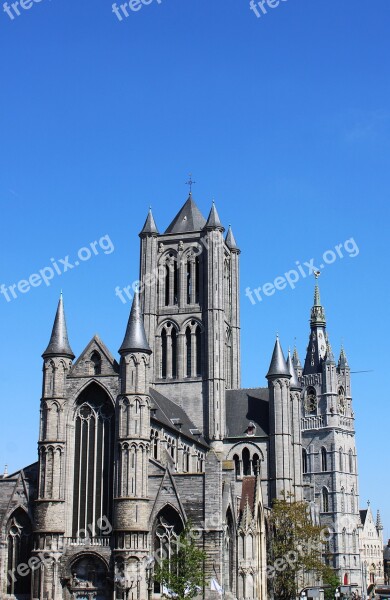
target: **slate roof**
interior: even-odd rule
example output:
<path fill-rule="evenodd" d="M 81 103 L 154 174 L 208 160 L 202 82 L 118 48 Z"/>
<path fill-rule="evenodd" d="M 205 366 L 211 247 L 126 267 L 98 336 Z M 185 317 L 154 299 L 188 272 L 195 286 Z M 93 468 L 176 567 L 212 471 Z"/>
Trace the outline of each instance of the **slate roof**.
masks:
<path fill-rule="evenodd" d="M 150 208 L 145 222 L 143 228 L 140 233 L 140 237 L 141 236 L 145 234 L 157 234 L 159 233 L 153 216 L 151 208 Z"/>
<path fill-rule="evenodd" d="M 169 226 L 166 230 L 164 234 L 172 234 L 192 232 L 202 230 L 206 224 L 206 220 L 199 210 L 193 199 L 191 193 L 186 202 Z"/>
<path fill-rule="evenodd" d="M 250 388 L 248 389 L 226 390 L 226 408 L 227 438 L 241 437 L 245 436 L 250 422 L 252 422 L 256 425 L 255 437 L 267 437 L 269 434 L 269 392 L 268 388 Z"/>
<path fill-rule="evenodd" d="M 150 388 L 150 395 L 153 402 L 151 419 L 157 421 L 163 425 L 168 427 L 178 433 L 179 433 L 208 448 L 208 445 L 203 436 L 194 435 L 190 430 L 197 430 L 197 427 L 196 427 L 182 408 L 174 402 L 164 396 L 159 392 L 153 388 Z M 173 422 L 171 421 L 177 419 L 178 423 Z"/>
<path fill-rule="evenodd" d="M 124 339 L 118 353 L 131 352 L 145 352 L 150 354 L 151 352 L 146 336 L 144 326 L 143 317 L 140 306 L 139 292 L 136 289 L 134 296 L 131 310 Z"/>
<path fill-rule="evenodd" d="M 42 355 L 43 358 L 54 356 L 64 356 L 73 359 L 75 356 L 72 351 L 69 343 L 66 322 L 63 301 L 62 293 L 61 293 L 58 305 L 50 340 L 48 345 L 45 351 Z"/>
<path fill-rule="evenodd" d="M 360 512 L 360 517 L 362 525 L 364 526 L 367 515 L 368 509 L 358 511 Z"/>
<path fill-rule="evenodd" d="M 244 510 L 248 499 L 249 507 L 253 514 L 255 506 L 256 479 L 254 476 L 248 476 L 243 478 L 242 490 L 242 494 L 240 502 L 240 507 L 239 511 L 241 514 Z"/>

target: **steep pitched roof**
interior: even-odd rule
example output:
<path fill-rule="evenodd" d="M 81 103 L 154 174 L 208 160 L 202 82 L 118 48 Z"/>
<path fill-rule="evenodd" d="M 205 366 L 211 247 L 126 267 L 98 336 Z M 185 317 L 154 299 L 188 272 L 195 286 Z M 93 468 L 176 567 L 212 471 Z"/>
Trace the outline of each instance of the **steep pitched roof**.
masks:
<path fill-rule="evenodd" d="M 153 401 L 151 418 L 181 434 L 204 446 L 208 447 L 208 446 L 203 436 L 192 433 L 198 431 L 198 429 L 190 419 L 184 410 L 178 405 L 164 396 L 154 388 L 150 388 L 150 395 Z"/>
<path fill-rule="evenodd" d="M 252 388 L 248 389 L 226 390 L 226 416 L 227 438 L 241 438 L 245 437 L 249 425 L 252 421 L 256 428 L 254 436 L 265 437 L 269 436 L 269 393 L 268 388 Z"/>
<path fill-rule="evenodd" d="M 166 230 L 164 234 L 173 234 L 199 231 L 203 229 L 206 224 L 206 220 L 199 210 L 192 197 L 191 193 L 184 205 Z"/>
<path fill-rule="evenodd" d="M 255 506 L 256 476 L 248 476 L 243 478 L 242 491 L 241 499 L 240 504 L 240 513 L 244 512 L 243 511 L 248 503 L 250 509 L 253 516 Z"/>

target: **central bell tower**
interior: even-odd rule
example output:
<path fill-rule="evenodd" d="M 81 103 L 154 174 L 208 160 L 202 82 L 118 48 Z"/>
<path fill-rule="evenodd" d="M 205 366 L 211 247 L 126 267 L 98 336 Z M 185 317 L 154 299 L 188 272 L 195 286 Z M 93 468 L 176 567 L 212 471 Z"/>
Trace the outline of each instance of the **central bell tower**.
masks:
<path fill-rule="evenodd" d="M 219 442 L 225 435 L 226 422 L 225 409 L 225 390 L 240 387 L 239 267 L 239 252 L 231 228 L 224 240 L 224 231 L 214 202 L 207 221 L 197 207 L 190 192 L 188 199 L 164 233 L 160 234 L 150 210 L 140 235 L 141 241 L 140 273 L 142 304 L 146 334 L 150 346 L 153 351 L 151 361 L 152 385 L 162 394 L 181 406 L 200 431 L 212 442 Z"/>

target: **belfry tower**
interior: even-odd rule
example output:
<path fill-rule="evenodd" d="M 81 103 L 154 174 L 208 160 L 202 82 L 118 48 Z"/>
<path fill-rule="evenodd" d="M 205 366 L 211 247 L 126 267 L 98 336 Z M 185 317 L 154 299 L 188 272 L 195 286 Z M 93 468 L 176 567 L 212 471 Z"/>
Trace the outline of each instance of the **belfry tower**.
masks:
<path fill-rule="evenodd" d="M 142 305 L 147 339 L 153 351 L 151 361 L 152 383 L 161 394 L 165 393 L 183 408 L 202 433 L 211 441 L 216 443 L 224 438 L 226 425 L 225 408 L 225 390 L 240 387 L 239 267 L 239 252 L 230 227 L 225 240 L 223 234 L 224 230 L 214 202 L 207 220 L 201 214 L 190 193 L 186 202 L 163 234 L 159 233 L 151 211 L 140 234 L 141 246 L 140 276 L 142 295 Z"/>
<path fill-rule="evenodd" d="M 340 579 L 344 584 L 360 583 L 360 566 L 358 532 L 359 516 L 359 504 L 356 448 L 355 443 L 354 413 L 352 403 L 350 380 L 350 370 L 343 348 L 337 366 L 335 360 L 326 329 L 325 311 L 321 303 L 319 288 L 316 281 L 314 296 L 314 303 L 311 310 L 309 343 L 301 379 L 302 387 L 302 442 L 303 446 L 302 463 L 306 499 L 315 501 L 319 507 L 321 523 L 328 526 L 334 533 L 329 541 L 326 551 L 327 558 L 338 571 Z"/>

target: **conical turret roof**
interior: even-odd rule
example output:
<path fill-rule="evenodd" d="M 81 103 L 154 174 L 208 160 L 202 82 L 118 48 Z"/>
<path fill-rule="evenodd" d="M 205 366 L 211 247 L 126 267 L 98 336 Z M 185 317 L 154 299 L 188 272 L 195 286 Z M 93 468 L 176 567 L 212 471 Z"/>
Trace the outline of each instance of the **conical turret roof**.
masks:
<path fill-rule="evenodd" d="M 208 229 L 218 229 L 222 230 L 224 229 L 222 225 L 215 205 L 214 201 L 213 201 L 211 210 L 210 211 L 207 222 L 205 227 Z"/>
<path fill-rule="evenodd" d="M 280 344 L 279 337 L 277 337 L 276 340 L 270 365 L 268 372 L 266 377 L 269 378 L 281 376 L 290 378 L 291 376 L 285 360 L 283 352 Z"/>
<path fill-rule="evenodd" d="M 238 249 L 235 238 L 233 234 L 231 226 L 229 224 L 229 226 L 225 242 L 229 249 L 233 250 L 237 250 Z"/>
<path fill-rule="evenodd" d="M 120 355 L 126 352 L 138 352 L 151 353 L 151 350 L 147 341 L 141 309 L 138 290 L 134 295 L 131 311 L 124 339 L 119 351 Z"/>
<path fill-rule="evenodd" d="M 61 292 L 50 340 L 48 346 L 42 356 L 44 358 L 59 356 L 67 357 L 71 359 L 76 358 L 70 346 L 68 338 L 62 293 Z"/>
<path fill-rule="evenodd" d="M 140 236 L 144 235 L 153 234 L 157 234 L 159 233 L 152 213 L 152 209 L 150 207 L 145 223 L 141 232 L 140 231 Z"/>

